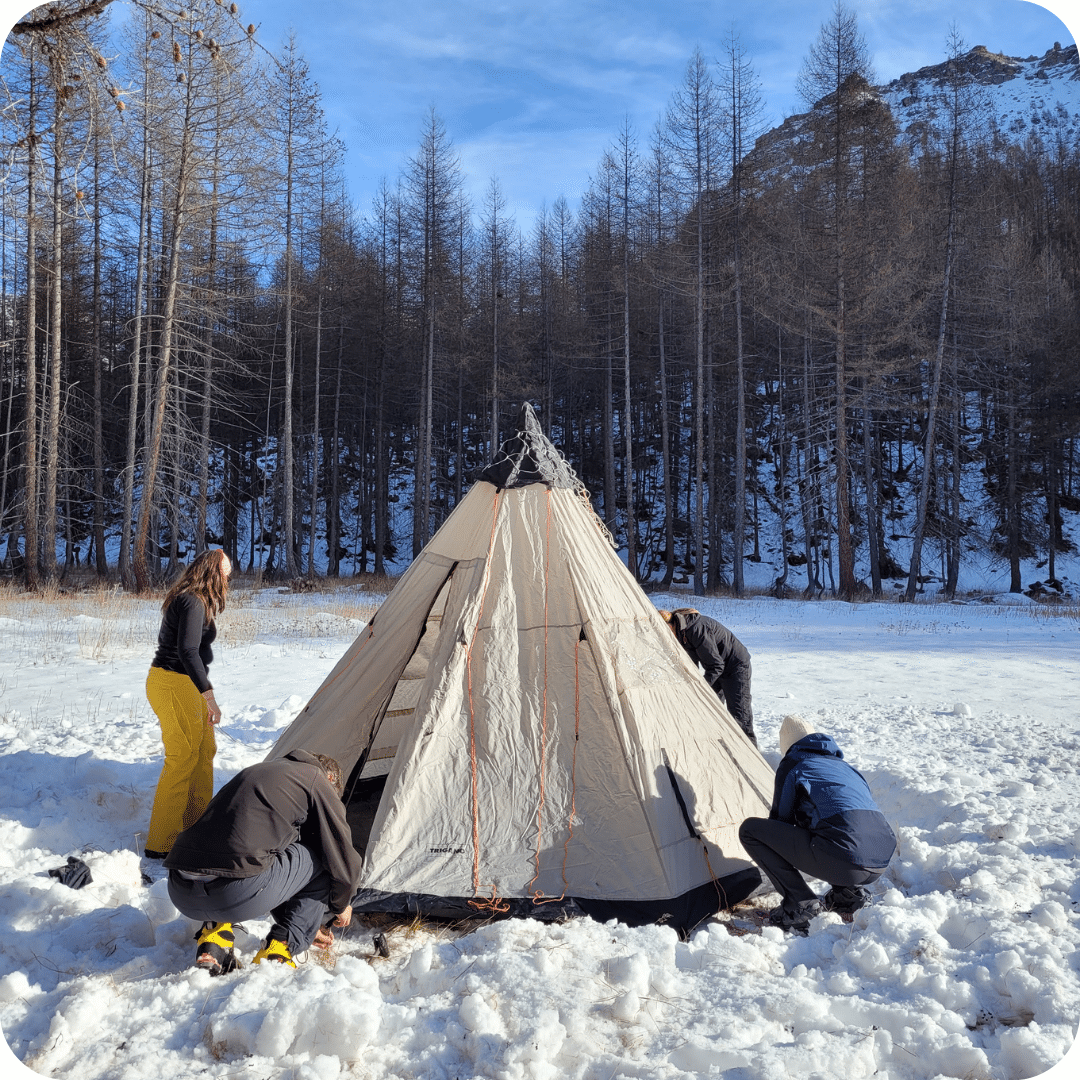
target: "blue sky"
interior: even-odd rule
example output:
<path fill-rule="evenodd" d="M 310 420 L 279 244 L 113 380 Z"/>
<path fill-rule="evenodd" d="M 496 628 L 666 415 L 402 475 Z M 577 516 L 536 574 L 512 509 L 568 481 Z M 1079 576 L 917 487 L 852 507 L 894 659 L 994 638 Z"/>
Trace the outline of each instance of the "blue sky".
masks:
<path fill-rule="evenodd" d="M 694 47 L 716 58 L 733 27 L 761 79 L 766 116 L 774 123 L 803 108 L 794 87 L 804 56 L 832 11 L 832 0 L 753 0 L 738 4 L 714 0 L 544 0 L 543 4 L 519 0 L 304 0 L 302 7 L 287 0 L 242 0 L 245 15 L 260 25 L 260 38 L 268 48 L 282 41 L 291 27 L 323 93 L 328 120 L 347 144 L 349 186 L 360 210 L 366 212 L 382 175 L 394 182 L 406 157 L 414 152 L 428 107 L 434 105 L 459 153 L 470 191 L 478 205 L 495 175 L 520 228 L 529 229 L 538 207 L 563 195 L 574 205 L 626 117 L 644 144 L 682 78 Z M 1018 0 L 858 0 L 850 5 L 857 14 L 881 82 L 943 59 L 950 24 L 955 21 L 965 42 L 1024 57 L 1076 39 L 1065 24 L 1045 7 Z M 1073 26 L 1080 26 L 1080 0 L 1073 0 Z"/>
<path fill-rule="evenodd" d="M 449 0 L 239 0 L 243 20 L 255 22 L 262 45 L 277 52 L 291 29 L 321 91 L 328 120 L 347 146 L 346 171 L 352 198 L 364 214 L 383 176 L 393 183 L 416 146 L 428 109 L 434 106 L 459 154 L 470 193 L 477 205 L 495 176 L 520 228 L 529 229 L 539 207 L 563 194 L 574 207 L 602 155 L 627 119 L 644 145 L 678 85 L 695 46 L 715 60 L 733 28 L 758 73 L 768 125 L 802 109 L 794 84 L 805 54 L 832 11 L 832 0 L 680 0 Z M 1076 40 L 1066 23 L 1080 28 L 1080 0 L 1049 0 L 1042 6 L 1022 0 L 848 0 L 866 38 L 879 82 L 942 60 L 949 28 L 954 21 L 965 42 L 1016 56 L 1041 55 L 1056 41 L 1066 44 Z M 0 0 L 0 11 L 12 21 L 18 5 Z"/>

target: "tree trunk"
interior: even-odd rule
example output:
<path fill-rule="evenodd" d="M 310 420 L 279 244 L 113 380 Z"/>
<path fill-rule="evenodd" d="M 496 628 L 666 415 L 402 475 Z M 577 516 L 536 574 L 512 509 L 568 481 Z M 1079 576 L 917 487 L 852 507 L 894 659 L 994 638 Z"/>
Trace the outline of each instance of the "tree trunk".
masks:
<path fill-rule="evenodd" d="M 7 251 L 8 225 L 8 207 L 6 201 L 0 206 L 0 281 L 0 296 L 4 307 L 0 314 L 0 336 L 6 344 L 5 349 L 9 363 L 7 383 L 8 390 L 4 431 L 3 473 L 0 482 L 0 539 L 7 532 L 8 514 L 8 491 L 12 468 L 12 437 L 14 433 L 14 403 L 16 388 L 16 358 L 17 326 L 10 326 L 8 319 L 16 307 L 9 301 L 7 289 L 8 275 Z M 14 539 L 18 528 L 14 524 L 8 536 L 7 557 L 14 559 L 15 555 Z M 18 271 L 16 266 L 13 276 L 12 296 L 17 297 L 19 288 Z M 12 225 L 11 237 L 17 250 L 18 241 L 17 222 Z"/>
<path fill-rule="evenodd" d="M 699 196 L 697 200 L 697 234 L 695 312 L 695 332 L 694 461 L 694 536 L 695 556 L 693 583 L 694 595 L 704 595 L 704 462 L 705 442 L 704 419 L 705 369 L 704 358 L 704 227 L 702 201 L 703 191 L 699 182 Z"/>
<path fill-rule="evenodd" d="M 30 60 L 27 186 L 26 362 L 25 414 L 24 423 L 24 572 L 27 589 L 37 590 L 40 580 L 38 514 L 37 328 L 37 241 L 36 172 L 38 136 L 35 125 L 37 101 L 34 73 L 35 41 L 30 46 Z"/>
<path fill-rule="evenodd" d="M 498 303 L 499 293 L 497 283 L 496 261 L 498 257 L 497 248 L 493 241 L 492 290 L 493 322 L 492 351 L 492 388 L 491 429 L 488 460 L 493 460 L 499 446 L 499 348 Z"/>
<path fill-rule="evenodd" d="M 340 414 L 344 341 L 344 318 L 343 311 L 339 309 L 338 343 L 331 442 L 330 473 L 330 489 L 326 517 L 327 524 L 328 576 L 337 577 L 340 572 L 340 549 L 341 535 L 339 506 L 340 492 L 339 466 L 340 444 Z"/>
<path fill-rule="evenodd" d="M 633 156 L 631 148 L 629 124 L 625 124 L 620 138 L 622 183 L 622 237 L 623 257 L 622 261 L 623 325 L 623 396 L 622 422 L 624 449 L 624 480 L 628 569 L 634 577 L 638 577 L 637 554 L 637 527 L 634 491 L 633 440 L 633 420 L 631 374 L 630 299 L 630 206 Z"/>
<path fill-rule="evenodd" d="M 320 273 L 318 287 L 314 369 L 314 387 L 312 453 L 312 478 L 310 507 L 308 573 L 309 579 L 314 579 L 316 572 L 315 562 L 320 461 L 320 379 L 323 299 L 322 294 L 322 278 Z"/>
<path fill-rule="evenodd" d="M 385 442 L 385 396 L 384 379 L 385 365 L 382 351 L 380 351 L 375 382 L 375 444 L 374 448 L 375 464 L 375 542 L 374 573 L 381 576 L 385 571 L 384 561 L 389 538 L 388 517 L 389 484 L 387 472 L 387 448 Z"/>
<path fill-rule="evenodd" d="M 732 584 L 734 593 L 738 596 L 744 592 L 744 556 L 746 481 L 746 421 L 744 344 L 743 335 L 742 292 L 739 243 L 737 233 L 739 227 L 737 214 L 734 259 L 735 271 L 736 373 L 736 404 L 735 481 L 733 537 L 733 567 Z"/>
<path fill-rule="evenodd" d="M 220 123 L 214 123 L 214 157 L 212 173 L 206 285 L 204 294 L 203 375 L 200 427 L 198 490 L 197 499 L 197 521 L 195 533 L 195 552 L 200 553 L 207 548 L 207 530 L 211 444 L 211 404 L 214 396 L 213 373 L 213 354 L 215 313 L 214 309 L 217 286 L 217 248 L 220 142 Z M 220 103 L 216 115 L 220 119 Z"/>
<path fill-rule="evenodd" d="M 173 209 L 166 278 L 161 312 L 156 383 L 153 401 L 153 409 L 147 442 L 147 450 L 134 544 L 133 570 L 137 591 L 144 592 L 151 586 L 151 578 L 147 560 L 147 546 L 153 514 L 155 490 L 162 452 L 175 328 L 177 297 L 179 285 L 180 253 L 187 212 L 187 190 L 190 180 L 192 149 L 192 91 L 189 77 L 180 159 L 177 172 L 176 193 Z"/>
<path fill-rule="evenodd" d="M 659 296 L 658 327 L 661 427 L 661 463 L 664 500 L 665 556 L 665 571 L 662 586 L 667 589 L 673 582 L 675 563 L 675 535 L 674 526 L 677 513 L 677 498 L 673 498 L 673 458 L 671 444 L 667 367 L 665 343 L 664 295 L 662 290 Z"/>
<path fill-rule="evenodd" d="M 297 576 L 295 549 L 294 462 L 293 427 L 294 365 L 293 316 L 293 289 L 292 285 L 293 267 L 291 216 L 292 191 L 291 164 L 287 198 L 284 309 L 284 392 L 282 408 L 282 426 L 279 447 L 279 469 L 283 474 L 281 481 L 282 503 L 282 544 L 284 551 L 283 566 L 285 577 L 291 580 Z"/>
<path fill-rule="evenodd" d="M 1007 376 L 1010 380 L 1006 398 L 1006 504 L 1007 544 L 1010 569 L 1010 593 L 1022 593 L 1020 539 L 1021 541 L 1021 498 L 1019 488 L 1019 465 L 1018 461 L 1019 445 L 1016 400 L 1012 379 L 1014 357 L 1010 346 L 1010 362 Z"/>
<path fill-rule="evenodd" d="M 876 486 L 874 480 L 874 457 L 873 453 L 872 412 L 867 401 L 862 410 L 863 428 L 864 479 L 865 489 L 866 517 L 870 564 L 872 595 L 876 598 L 881 598 L 882 591 Z M 864 385 L 864 392 L 869 398 L 870 390 L 869 386 Z"/>
<path fill-rule="evenodd" d="M 818 490 L 817 465 L 817 451 L 811 428 L 813 401 L 811 389 L 812 368 L 810 356 L 810 342 L 808 337 L 803 338 L 803 472 L 801 488 L 801 499 L 804 533 L 804 547 L 807 577 L 806 596 L 818 596 L 823 588 L 817 570 L 816 563 L 820 554 L 820 537 L 815 535 L 821 514 L 821 503 Z"/>
<path fill-rule="evenodd" d="M 634 494 L 632 400 L 630 356 L 629 275 L 629 257 L 628 252 L 624 254 L 624 302 L 623 306 L 624 340 L 624 401 L 622 418 L 624 441 L 624 478 L 626 502 L 627 567 L 635 579 L 638 575 L 637 558 L 637 526 Z"/>
<path fill-rule="evenodd" d="M 915 598 L 920 570 L 922 548 L 925 532 L 927 510 L 934 471 L 933 464 L 938 406 L 941 383 L 952 266 L 954 222 L 953 195 L 951 190 L 946 242 L 946 257 L 942 288 L 938 335 L 934 357 L 927 412 L 927 424 L 924 441 L 923 456 L 923 468 L 917 505 L 911 559 L 905 597 L 909 602 Z"/>
<path fill-rule="evenodd" d="M 963 531 L 961 519 L 961 481 L 962 477 L 961 434 L 960 429 L 962 416 L 959 396 L 957 350 L 954 343 L 950 364 L 950 378 L 952 398 L 951 421 L 952 426 L 951 437 L 952 441 L 950 499 L 950 541 L 948 552 L 945 591 L 946 598 L 954 599 L 958 585 L 960 562 L 960 554 Z"/>
<path fill-rule="evenodd" d="M 53 125 L 52 248 L 51 254 L 49 359 L 48 363 L 43 536 L 43 573 L 48 580 L 55 580 L 57 568 L 56 558 L 60 424 L 62 389 L 62 323 L 63 247 L 62 243 L 63 145 L 63 97 L 61 91 L 64 84 L 63 71 L 54 69 L 56 100 Z"/>
<path fill-rule="evenodd" d="M 1056 554 L 1058 539 L 1057 463 L 1057 441 L 1052 440 L 1046 454 L 1045 462 L 1047 515 L 1049 526 L 1049 537 L 1047 549 L 1047 572 L 1049 581 L 1056 580 Z"/>
<path fill-rule="evenodd" d="M 171 459 L 172 475 L 172 492 L 163 511 L 163 517 L 167 521 L 169 529 L 168 560 L 165 573 L 166 580 L 171 580 L 180 572 L 179 539 L 181 504 L 184 496 L 183 437 L 181 416 L 186 413 L 191 359 L 189 350 L 185 350 L 186 363 L 177 362 L 177 377 L 172 387 L 173 405 L 171 412 L 171 445 L 166 446 L 166 461 Z"/>
<path fill-rule="evenodd" d="M 778 598 L 785 598 L 787 591 L 787 578 L 789 573 L 787 512 L 786 469 L 788 451 L 784 399 L 785 376 L 783 362 L 783 348 L 781 328 L 777 325 L 777 385 L 778 401 L 775 415 L 776 421 L 777 502 L 778 510 L 782 565 L 779 573 L 772 586 L 773 594 Z"/>
<path fill-rule="evenodd" d="M 144 287 L 149 226 L 150 167 L 150 143 L 147 123 L 149 92 L 144 71 L 143 145 L 136 269 L 133 341 L 131 351 L 124 484 L 123 511 L 119 567 L 124 588 L 130 591 L 137 587 L 131 565 L 131 538 L 136 460 L 142 342 L 144 322 Z"/>
<path fill-rule="evenodd" d="M 97 576 L 102 579 L 106 578 L 108 571 L 104 524 L 104 456 L 103 433 L 101 314 L 103 300 L 101 288 L 100 127 L 100 117 L 94 117 L 94 146 L 93 181 L 94 186 L 92 319 L 93 407 L 93 451 L 94 485 L 93 532 L 95 552 L 95 565 Z"/>
<path fill-rule="evenodd" d="M 837 315 L 835 369 L 835 435 L 834 446 L 836 463 L 835 486 L 838 586 L 838 595 L 845 599 L 853 599 L 856 587 L 850 520 L 850 475 L 847 432 L 847 392 L 845 282 L 843 271 L 839 270 L 837 278 Z"/>

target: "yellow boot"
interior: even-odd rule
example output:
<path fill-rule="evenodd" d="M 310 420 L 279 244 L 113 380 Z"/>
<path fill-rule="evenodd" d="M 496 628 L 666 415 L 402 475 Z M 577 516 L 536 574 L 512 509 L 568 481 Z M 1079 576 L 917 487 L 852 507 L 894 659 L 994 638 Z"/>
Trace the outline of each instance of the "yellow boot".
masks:
<path fill-rule="evenodd" d="M 286 943 L 277 939 L 267 939 L 265 946 L 257 953 L 254 959 L 254 964 L 259 964 L 264 959 L 287 965 L 294 968 L 297 966 Z"/>
<path fill-rule="evenodd" d="M 197 935 L 197 950 L 195 966 L 205 970 L 213 977 L 232 971 L 238 966 L 234 953 L 234 934 L 232 924 L 228 922 L 213 923 L 205 921 Z"/>

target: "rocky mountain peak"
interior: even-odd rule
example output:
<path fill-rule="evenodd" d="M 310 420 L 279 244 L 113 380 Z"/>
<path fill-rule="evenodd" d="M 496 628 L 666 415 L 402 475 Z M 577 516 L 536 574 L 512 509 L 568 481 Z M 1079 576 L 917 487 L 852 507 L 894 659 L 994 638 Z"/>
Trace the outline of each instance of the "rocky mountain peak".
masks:
<path fill-rule="evenodd" d="M 1075 43 L 1064 47 L 1057 41 L 1043 56 L 1012 57 L 977 44 L 964 55 L 902 75 L 884 85 L 873 87 L 857 76 L 850 77 L 841 89 L 842 98 L 862 104 L 876 103 L 891 110 L 900 137 L 916 155 L 939 141 L 949 112 L 950 89 L 958 75 L 967 88 L 971 135 L 993 131 L 996 137 L 1018 142 L 1034 134 L 1080 140 L 1080 61 Z M 792 115 L 759 138 L 751 155 L 766 171 L 785 171 L 797 144 L 813 137 L 814 116 L 835 102 L 835 94 L 819 100 L 810 112 Z"/>
<path fill-rule="evenodd" d="M 1053 75 L 1080 80 L 1080 71 L 1076 44 L 1063 48 L 1058 42 L 1042 57 L 1015 58 L 992 52 L 982 45 L 976 45 L 967 53 L 954 60 L 949 60 L 905 74 L 879 89 L 886 96 L 904 95 L 917 88 L 944 87 L 958 74 L 967 77 L 978 85 L 990 87 L 1004 84 L 1018 77 L 1035 78 L 1049 78 Z"/>
<path fill-rule="evenodd" d="M 1063 47 L 1058 42 L 1042 56 L 1011 57 L 977 45 L 962 56 L 906 74 L 877 89 L 892 110 L 901 134 L 913 149 L 933 143 L 949 112 L 950 91 L 958 75 L 965 87 L 966 103 L 973 125 L 1009 140 L 1020 141 L 1028 136 L 1057 130 L 1070 139 L 1080 135 L 1080 64 L 1076 45 Z"/>

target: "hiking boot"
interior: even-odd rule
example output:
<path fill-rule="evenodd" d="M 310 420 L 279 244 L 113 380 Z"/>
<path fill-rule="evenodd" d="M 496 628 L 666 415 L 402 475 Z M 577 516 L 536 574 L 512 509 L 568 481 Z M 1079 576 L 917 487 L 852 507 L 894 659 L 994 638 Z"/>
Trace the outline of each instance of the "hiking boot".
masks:
<path fill-rule="evenodd" d="M 287 965 L 294 968 L 297 966 L 286 943 L 278 939 L 267 939 L 265 946 L 256 955 L 253 962 L 259 965 L 263 959 Z"/>
<path fill-rule="evenodd" d="M 807 934 L 811 919 L 820 913 L 822 909 L 820 901 L 816 899 L 795 903 L 783 902 L 772 911 L 767 918 L 768 923 L 785 931 L 797 932 L 803 935 Z"/>
<path fill-rule="evenodd" d="M 234 952 L 234 934 L 232 924 L 228 922 L 215 923 L 205 922 L 197 934 L 197 950 L 195 966 L 207 971 L 212 977 L 230 972 L 238 966 Z"/>
<path fill-rule="evenodd" d="M 822 899 L 822 904 L 825 909 L 841 915 L 852 914 L 868 904 L 871 899 L 870 893 L 864 888 L 857 886 L 837 886 L 829 890 Z"/>

